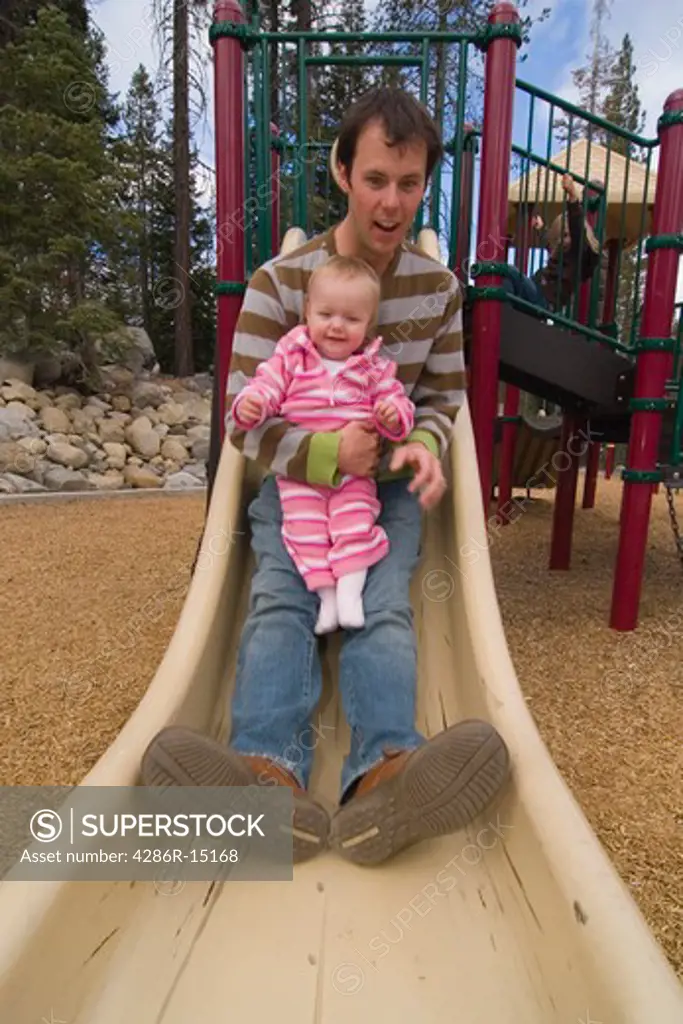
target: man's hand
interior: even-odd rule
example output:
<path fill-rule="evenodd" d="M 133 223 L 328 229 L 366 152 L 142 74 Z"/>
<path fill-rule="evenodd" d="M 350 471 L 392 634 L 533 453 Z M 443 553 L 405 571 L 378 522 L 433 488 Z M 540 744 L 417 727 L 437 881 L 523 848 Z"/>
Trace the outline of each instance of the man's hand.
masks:
<path fill-rule="evenodd" d="M 409 465 L 414 469 L 415 475 L 408 488 L 411 493 L 419 491 L 420 495 L 419 501 L 422 508 L 426 510 L 431 508 L 438 504 L 447 489 L 445 478 L 439 460 L 422 444 L 418 442 L 412 442 L 398 448 L 394 451 L 390 466 L 392 472 L 398 471 Z"/>
<path fill-rule="evenodd" d="M 371 422 L 355 421 L 350 423 L 342 429 L 338 455 L 338 467 L 341 474 L 367 477 L 374 475 L 379 464 L 380 437 Z"/>

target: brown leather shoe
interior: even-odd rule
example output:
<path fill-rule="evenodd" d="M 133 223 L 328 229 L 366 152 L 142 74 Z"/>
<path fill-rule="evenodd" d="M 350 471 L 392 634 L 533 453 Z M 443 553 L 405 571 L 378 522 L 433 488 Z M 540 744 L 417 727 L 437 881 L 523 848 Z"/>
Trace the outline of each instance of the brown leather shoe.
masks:
<path fill-rule="evenodd" d="M 155 736 L 144 753 L 141 766 L 143 786 L 174 786 L 245 787 L 257 785 L 288 785 L 294 790 L 292 831 L 293 841 L 293 859 L 296 864 L 309 859 L 325 849 L 329 830 L 329 817 L 326 810 L 312 798 L 291 773 L 266 757 L 241 755 L 224 745 L 191 729 L 177 726 L 165 728 Z"/>
<path fill-rule="evenodd" d="M 344 857 L 359 864 L 368 865 L 381 863 L 405 848 L 423 840 L 453 833 L 461 829 L 492 803 L 509 776 L 509 756 L 504 741 L 490 724 L 479 720 L 469 720 L 454 725 L 413 751 L 386 751 L 386 758 L 363 776 L 349 799 L 341 805 L 331 821 L 330 844 Z"/>

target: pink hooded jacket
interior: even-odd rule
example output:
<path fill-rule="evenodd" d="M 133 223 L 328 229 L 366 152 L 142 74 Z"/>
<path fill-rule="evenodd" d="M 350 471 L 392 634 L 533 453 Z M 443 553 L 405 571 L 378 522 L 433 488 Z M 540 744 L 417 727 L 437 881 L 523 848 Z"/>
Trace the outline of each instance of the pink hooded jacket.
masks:
<path fill-rule="evenodd" d="M 380 434 L 391 441 L 403 441 L 412 430 L 414 423 L 414 406 L 396 375 L 396 364 L 378 354 L 383 340 L 377 336 L 364 351 L 349 356 L 341 370 L 334 376 L 328 371 L 305 326 L 298 325 L 281 338 L 272 357 L 260 363 L 250 384 L 240 391 L 232 405 L 231 414 L 239 429 L 253 429 L 275 414 L 310 431 L 333 431 L 342 428 L 351 421 L 372 421 Z M 261 418 L 255 423 L 246 424 L 239 416 L 239 405 L 247 395 L 261 397 L 265 405 Z M 396 433 L 391 432 L 376 419 L 375 412 L 378 402 L 390 400 L 399 414 L 399 423 Z"/>

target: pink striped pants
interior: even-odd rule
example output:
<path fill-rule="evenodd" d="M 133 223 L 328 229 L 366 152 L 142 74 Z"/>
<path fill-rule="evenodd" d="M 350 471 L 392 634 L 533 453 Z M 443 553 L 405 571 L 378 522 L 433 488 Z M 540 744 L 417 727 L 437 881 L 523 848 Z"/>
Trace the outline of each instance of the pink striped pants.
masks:
<path fill-rule="evenodd" d="M 385 530 L 376 524 L 381 507 L 376 495 L 376 483 L 373 478 L 346 477 L 337 488 L 303 483 L 278 476 L 277 481 L 283 513 L 282 536 L 284 545 L 310 591 L 316 591 L 323 587 L 334 587 L 339 577 L 372 566 L 388 554 L 389 542 Z"/>

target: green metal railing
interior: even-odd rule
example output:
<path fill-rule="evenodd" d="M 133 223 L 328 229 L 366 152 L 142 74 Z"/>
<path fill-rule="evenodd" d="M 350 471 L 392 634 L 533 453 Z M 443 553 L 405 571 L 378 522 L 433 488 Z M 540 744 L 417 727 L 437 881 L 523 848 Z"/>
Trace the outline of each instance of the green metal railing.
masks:
<path fill-rule="evenodd" d="M 247 145 L 247 195 L 266 194 L 270 171 L 270 141 L 262 127 L 274 120 L 279 130 L 281 225 L 301 227 L 308 235 L 324 229 L 344 215 L 345 200 L 332 181 L 329 169 L 329 153 L 339 127 L 326 117 L 321 83 L 339 89 L 342 69 L 363 77 L 360 92 L 395 76 L 430 109 L 444 137 L 447 133 L 446 112 L 453 127 L 453 150 L 437 168 L 413 224 L 416 235 L 425 224 L 434 228 L 446 241 L 452 255 L 456 252 L 460 227 L 456 214 L 459 202 L 466 102 L 471 48 L 481 44 L 484 33 L 430 32 L 349 33 L 345 32 L 260 32 L 255 15 L 248 30 L 246 111 Z M 272 250 L 271 215 L 268 203 L 257 203 L 247 212 L 246 233 L 249 240 L 248 267 L 252 268 L 270 257 Z M 435 110 L 437 54 L 448 48 L 457 55 L 457 101 L 454 110 L 442 103 L 439 111 Z"/>
<path fill-rule="evenodd" d="M 244 33 L 248 68 L 245 80 L 246 153 L 245 162 L 248 201 L 245 228 L 247 243 L 247 272 L 269 259 L 273 251 L 271 195 L 276 187 L 280 194 L 280 227 L 300 226 L 308 236 L 327 229 L 345 216 L 347 202 L 330 175 L 329 157 L 343 111 L 361 92 L 384 81 L 403 85 L 428 107 L 446 141 L 444 160 L 438 165 L 415 219 L 414 233 L 427 224 L 435 230 L 444 244 L 453 267 L 471 228 L 459 216 L 464 153 L 476 160 L 481 128 L 466 129 L 479 50 L 486 33 L 420 32 L 363 33 L 260 32 L 256 14 Z M 511 245 L 526 241 L 516 237 L 515 206 L 539 213 L 547 229 L 555 218 L 567 216 L 567 203 L 559 181 L 568 172 L 581 191 L 582 216 L 590 220 L 603 256 L 603 266 L 592 276 L 587 302 L 576 287 L 568 299 L 557 287 L 550 313 L 515 296 L 506 296 L 520 310 L 552 319 L 555 323 L 632 358 L 637 348 L 646 264 L 645 240 L 651 227 L 653 155 L 660 139 L 649 139 L 609 122 L 520 79 L 516 82 L 511 178 L 520 182 L 516 199 L 509 202 Z M 547 234 L 532 238 L 527 275 L 535 278 L 548 263 Z M 278 180 L 271 182 L 271 156 L 274 143 L 281 159 Z M 677 378 L 680 382 L 683 343 L 679 316 L 676 357 Z M 449 69 L 450 104 L 438 76 L 446 64 Z M 562 246 L 557 253 L 559 279 L 563 277 L 567 256 Z M 678 386 L 677 416 L 683 430 L 683 393 Z M 275 122 L 279 132 L 276 144 L 270 137 L 270 122 Z M 492 257 L 470 251 L 472 263 Z M 613 308 L 605 308 L 613 280 Z M 579 259 L 586 255 L 586 242 L 581 239 Z"/>
<path fill-rule="evenodd" d="M 648 197 L 651 190 L 652 157 L 660 139 L 649 139 L 611 123 L 520 79 L 516 81 L 516 113 L 527 103 L 526 146 L 512 145 L 519 186 L 518 202 L 524 211 L 539 213 L 547 230 L 550 221 L 567 216 L 567 201 L 560 184 L 562 175 L 570 173 L 575 183 L 582 188 L 581 206 L 583 219 L 590 218 L 602 255 L 602 267 L 592 276 L 588 306 L 582 309 L 579 287 L 567 301 L 559 286 L 566 268 L 566 252 L 560 247 L 556 252 L 559 282 L 551 299 L 554 320 L 594 338 L 598 331 L 604 343 L 631 354 L 636 344 L 644 281 L 643 245 L 647 232 Z M 530 276 L 535 278 L 548 263 L 547 234 L 531 240 Z M 618 284 L 612 295 L 615 309 L 604 309 L 604 300 L 610 297 L 609 278 Z M 587 255 L 587 244 L 583 236 L 579 248 L 579 262 Z M 577 159 L 578 147 L 585 148 L 585 154 Z M 638 176 L 638 192 L 632 185 Z"/>
<path fill-rule="evenodd" d="M 683 465 L 683 301 L 675 304 L 674 343 L 673 375 L 668 391 L 675 401 L 674 425 L 669 463 L 674 467 Z"/>

